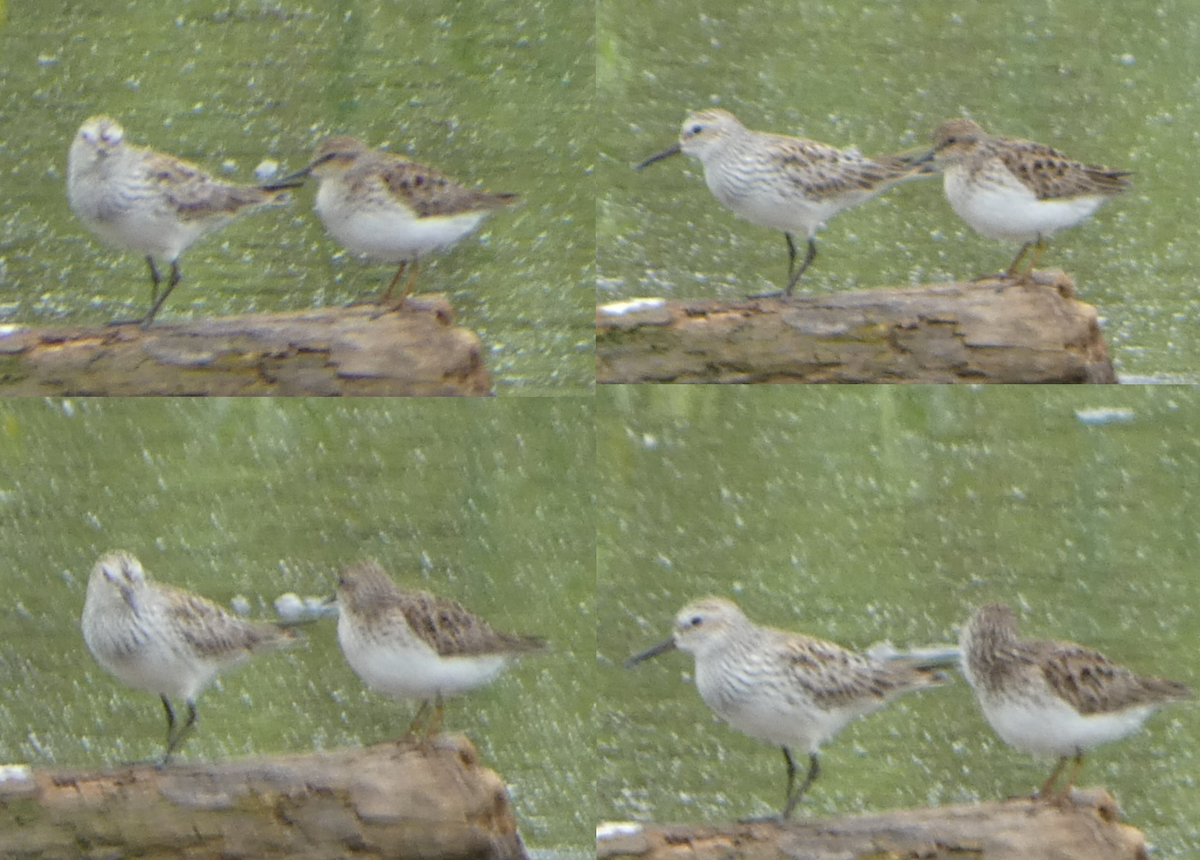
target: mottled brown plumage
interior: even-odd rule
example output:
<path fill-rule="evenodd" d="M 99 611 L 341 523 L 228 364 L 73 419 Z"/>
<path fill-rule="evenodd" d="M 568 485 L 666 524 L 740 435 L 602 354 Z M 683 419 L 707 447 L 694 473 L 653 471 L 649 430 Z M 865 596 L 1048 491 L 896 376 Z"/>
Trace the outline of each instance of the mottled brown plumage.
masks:
<path fill-rule="evenodd" d="M 427 742 L 440 727 L 443 697 L 463 693 L 493 680 L 510 661 L 523 655 L 547 649 L 543 638 L 502 633 L 455 601 L 398 587 L 375 561 L 368 560 L 344 567 L 338 579 L 339 620 L 337 637 L 347 661 L 367 686 L 387 695 L 422 699 L 421 708 L 409 727 L 408 737 L 416 734 L 423 715 L 432 703 L 434 711 L 424 733 Z"/>
<path fill-rule="evenodd" d="M 961 631 L 962 668 L 988 721 L 1004 741 L 1026 752 L 1059 756 L 1059 762 L 1038 793 L 1047 797 L 1068 759 L 1076 763 L 1061 793 L 1065 796 L 1081 766 L 1085 751 L 1097 745 L 1131 735 L 1160 706 L 1192 697 L 1186 685 L 1158 677 L 1140 676 L 1093 649 L 1072 642 L 1017 638 L 1016 614 L 1006 604 L 996 603 L 979 608 Z"/>
<path fill-rule="evenodd" d="M 368 560 L 345 567 L 339 578 L 339 595 L 344 604 L 367 625 L 394 625 L 402 622 L 420 639 L 444 657 L 528 653 L 544 649 L 547 645 L 546 640 L 536 637 L 509 634 L 496 630 L 483 619 L 452 599 L 439 597 L 423 591 L 400 589 L 376 561 Z"/>

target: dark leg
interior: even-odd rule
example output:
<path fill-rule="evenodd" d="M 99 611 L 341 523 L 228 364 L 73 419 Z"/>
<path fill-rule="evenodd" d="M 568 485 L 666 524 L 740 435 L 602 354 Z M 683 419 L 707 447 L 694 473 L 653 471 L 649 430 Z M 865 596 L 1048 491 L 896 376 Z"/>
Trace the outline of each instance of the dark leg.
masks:
<path fill-rule="evenodd" d="M 148 312 L 140 323 L 140 327 L 144 329 L 148 328 L 159 309 L 173 290 L 181 280 L 181 274 L 177 259 L 171 262 L 172 272 L 171 278 L 165 291 L 152 304 Z"/>
<path fill-rule="evenodd" d="M 146 260 L 151 278 L 151 306 L 153 307 L 157 300 L 157 296 L 158 288 L 161 282 L 161 277 L 155 264 L 152 256 L 146 255 Z M 142 319 L 113 319 L 107 325 L 116 326 L 142 322 Z"/>
<path fill-rule="evenodd" d="M 153 306 L 157 298 L 157 294 L 158 288 L 161 282 L 161 278 L 155 264 L 152 256 L 147 255 L 146 259 L 151 277 L 152 283 L 151 305 Z"/>
<path fill-rule="evenodd" d="M 188 700 L 187 704 L 188 708 L 188 716 L 186 720 L 175 734 L 173 739 L 169 739 L 167 750 L 163 760 L 164 765 L 169 762 L 174 752 L 180 748 L 193 729 L 197 719 L 197 711 L 194 701 Z M 164 703 L 167 701 L 164 696 Z"/>
<path fill-rule="evenodd" d="M 165 763 L 173 747 L 173 742 L 175 723 L 175 715 L 168 699 L 165 695 L 160 696 L 166 713 L 168 729 L 166 743 L 166 747 L 167 753 L 163 763 Z"/>
<path fill-rule="evenodd" d="M 814 259 L 817 253 L 815 239 L 809 238 L 805 257 L 799 268 L 794 271 L 795 267 L 796 249 L 791 233 L 785 232 L 789 254 L 789 277 L 787 286 L 784 290 L 752 295 L 748 298 L 771 298 L 783 295 L 791 296 L 795 286 L 803 274 Z"/>
<path fill-rule="evenodd" d="M 819 762 L 816 753 L 810 753 L 810 767 L 804 780 L 798 788 L 793 791 L 793 786 L 796 769 L 789 750 L 785 747 L 784 752 L 788 765 L 788 793 L 781 817 L 784 821 L 789 818 L 795 807 L 818 777 L 820 772 Z"/>
<path fill-rule="evenodd" d="M 800 267 L 790 279 L 785 291 L 785 295 L 790 297 L 798 281 L 815 258 L 817 253 L 817 247 L 813 238 L 808 238 L 807 252 L 804 260 Z"/>

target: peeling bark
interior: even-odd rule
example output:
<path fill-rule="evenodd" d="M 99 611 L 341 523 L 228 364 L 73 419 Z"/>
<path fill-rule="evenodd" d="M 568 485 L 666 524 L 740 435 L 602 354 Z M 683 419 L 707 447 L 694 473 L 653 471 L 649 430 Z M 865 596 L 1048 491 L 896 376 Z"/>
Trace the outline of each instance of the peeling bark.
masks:
<path fill-rule="evenodd" d="M 1144 837 L 1136 828 L 1120 823 L 1115 800 L 1105 791 L 1077 792 L 1073 802 L 1060 805 L 1023 799 L 989 803 L 908 810 L 779 825 L 772 822 L 714 826 L 610 825 L 598 831 L 597 860 L 842 860 L 1084 860 L 1147 860 Z"/>
<path fill-rule="evenodd" d="M 443 297 L 410 297 L 402 311 L 379 314 L 380 308 L 370 305 L 187 321 L 157 321 L 146 331 L 136 325 L 45 328 L 14 327 L 0 334 L 0 395 L 75 396 L 201 395 L 296 396 L 343 395 L 379 396 L 490 395 L 490 376 L 483 362 L 481 341 L 474 333 L 453 325 L 453 310 Z"/>
<path fill-rule="evenodd" d="M 173 764 L 161 770 L 147 763 L 92 771 L 33 771 L 28 779 L 0 781 L 0 855 L 9 858 L 155 858 L 290 860 L 527 860 L 502 780 L 493 771 L 479 766 L 475 749 L 466 738 L 441 736 L 425 751 L 405 741 L 309 755 Z"/>
<path fill-rule="evenodd" d="M 1073 282 L 1061 271 L 1036 272 L 1037 282 L 1027 286 L 996 280 L 871 290 L 822 296 L 766 299 L 625 302 L 598 307 L 596 324 L 598 382 L 607 383 L 1116 383 L 1094 307 L 1075 300 Z"/>

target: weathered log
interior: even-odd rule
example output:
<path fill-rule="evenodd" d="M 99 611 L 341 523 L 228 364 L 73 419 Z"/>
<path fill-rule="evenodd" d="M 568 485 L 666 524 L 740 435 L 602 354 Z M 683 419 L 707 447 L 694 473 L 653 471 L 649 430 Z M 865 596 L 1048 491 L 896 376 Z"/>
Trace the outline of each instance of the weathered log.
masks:
<path fill-rule="evenodd" d="M 1064 272 L 1036 272 L 1037 283 L 1025 286 L 999 280 L 931 285 L 915 288 L 885 288 L 821 296 L 761 299 L 680 301 L 642 300 L 600 306 L 596 316 L 597 376 L 600 383 L 1042 383 L 1117 382 L 1093 307 L 1074 299 L 1074 284 Z"/>
<path fill-rule="evenodd" d="M 144 331 L 136 325 L 41 328 L 9 327 L 0 333 L 0 395 L 205 395 L 296 396 L 341 395 L 386 396 L 417 395 L 487 395 L 491 393 L 490 377 L 483 363 L 480 339 L 472 332 L 453 325 L 453 309 L 442 296 L 411 296 L 401 312 L 380 313 L 376 306 L 331 307 L 304 311 L 185 321 L 159 320 Z"/>
<path fill-rule="evenodd" d="M 288 858 L 292 860 L 384 860 L 528 860 L 512 816 L 504 783 L 493 771 L 479 766 L 474 748 L 465 738 L 442 736 L 427 751 L 405 742 L 297 756 L 242 759 L 209 764 L 135 765 L 92 771 L 33 771 L 27 779 L 0 781 L 0 856 L 7 858 L 145 858 L 211 860 Z"/>
<path fill-rule="evenodd" d="M 1023 799 L 978 804 L 895 811 L 872 815 L 849 816 L 810 822 L 766 823 L 714 826 L 609 825 L 598 830 L 597 860 L 859 860 L 911 860 L 943 860 L 967 858 L 990 860 L 1146 860 L 1145 839 L 1137 829 L 1118 822 L 1119 812 L 1111 795 L 1101 790 L 1078 793 L 1074 803 L 1060 805 Z"/>

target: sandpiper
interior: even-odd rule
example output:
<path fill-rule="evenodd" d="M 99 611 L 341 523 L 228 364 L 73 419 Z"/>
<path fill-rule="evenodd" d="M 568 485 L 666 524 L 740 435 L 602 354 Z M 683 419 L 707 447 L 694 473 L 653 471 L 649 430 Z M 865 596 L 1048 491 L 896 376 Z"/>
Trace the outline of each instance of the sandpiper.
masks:
<path fill-rule="evenodd" d="M 1139 676 L 1096 651 L 1072 642 L 1017 639 L 1015 612 L 999 602 L 979 608 L 961 631 L 962 667 L 988 723 L 1006 743 L 1027 753 L 1059 756 L 1058 762 L 1037 796 L 1050 799 L 1051 790 L 1069 759 L 1075 763 L 1058 798 L 1067 798 L 1086 751 L 1102 743 L 1123 738 L 1135 732 L 1154 711 L 1165 704 L 1190 698 L 1192 692 L 1183 684 L 1163 679 Z"/>
<path fill-rule="evenodd" d="M 691 113 L 683 123 L 680 142 L 636 165 L 637 170 L 679 152 L 701 160 L 708 187 L 722 204 L 751 223 L 784 231 L 789 255 L 788 283 L 783 291 L 766 295 L 791 295 L 800 278 L 816 256 L 815 233 L 824 222 L 844 210 L 868 200 L 899 182 L 933 174 L 928 166 L 907 155 L 889 155 L 870 160 L 852 149 L 842 150 L 826 144 L 798 138 L 748 130 L 733 114 L 719 108 Z M 802 263 L 796 268 L 795 232 L 807 236 L 807 252 Z"/>
<path fill-rule="evenodd" d="M 1006 278 L 1017 278 L 1019 265 L 1030 248 L 1034 250 L 1028 270 L 1018 277 L 1028 280 L 1050 234 L 1075 225 L 1092 215 L 1104 201 L 1129 187 L 1128 172 L 1074 161 L 1051 147 L 1026 140 L 988 135 L 974 120 L 959 118 L 943 122 L 933 134 L 933 154 L 944 175 L 944 192 L 953 209 L 971 228 L 991 239 L 1023 241 L 1020 251 L 1004 274 Z"/>
<path fill-rule="evenodd" d="M 460 694 L 492 681 L 515 657 L 547 649 L 545 639 L 499 632 L 457 602 L 420 591 L 400 589 L 375 561 L 368 560 L 347 566 L 339 574 L 337 599 L 339 607 L 338 640 L 349 665 L 367 686 L 385 695 L 422 699 L 422 705 L 410 724 L 406 737 L 414 737 L 427 710 L 433 704 L 433 713 L 423 735 L 427 742 L 441 726 L 444 697 Z"/>
<path fill-rule="evenodd" d="M 192 730 L 197 718 L 195 699 L 220 671 L 246 661 L 254 653 L 286 644 L 297 637 L 287 629 L 242 620 L 204 598 L 188 591 L 151 581 L 137 559 L 128 553 L 118 551 L 102 556 L 91 570 L 82 617 L 82 633 L 89 650 L 103 667 L 126 685 L 160 695 L 166 713 L 168 733 L 163 764 L 167 764 Z M 170 699 L 184 699 L 189 715 L 179 726 Z"/>
<path fill-rule="evenodd" d="M 320 182 L 314 207 L 328 232 L 348 250 L 374 260 L 400 265 L 377 304 L 386 305 L 402 275 L 411 267 L 406 286 L 394 306 L 398 310 L 412 290 L 421 258 L 451 245 L 475 230 L 490 212 L 517 202 L 516 194 L 489 192 L 477 187 L 466 187 L 436 170 L 388 152 L 368 148 L 364 142 L 351 136 L 332 136 L 319 143 L 309 166 L 286 178 L 290 180 L 313 174 Z"/>
<path fill-rule="evenodd" d="M 818 750 L 850 721 L 879 709 L 897 694 L 943 683 L 945 676 L 913 661 L 874 659 L 817 638 L 756 625 L 731 600 L 707 596 L 687 605 L 676 615 L 673 637 L 627 659 L 625 668 L 674 648 L 691 653 L 695 660 L 695 682 L 702 699 L 722 719 L 745 734 L 782 748 L 787 767 L 787 789 L 781 818 L 786 820 L 819 774 Z M 809 754 L 809 771 L 800 786 L 794 785 L 797 770 L 791 749 L 798 748 Z"/>
<path fill-rule="evenodd" d="M 283 191 L 299 183 L 285 182 L 254 187 L 223 182 L 189 162 L 149 148 L 127 144 L 122 126 L 108 116 L 94 116 L 83 122 L 68 152 L 67 194 L 71 210 L 93 233 L 112 245 L 146 255 L 153 288 L 150 308 L 138 323 L 146 329 L 181 278 L 178 259 L 183 252 L 204 235 L 219 229 L 240 213 L 270 203 L 284 202 Z M 162 280 L 155 259 L 171 263 L 171 274 L 163 293 L 157 293 Z"/>

